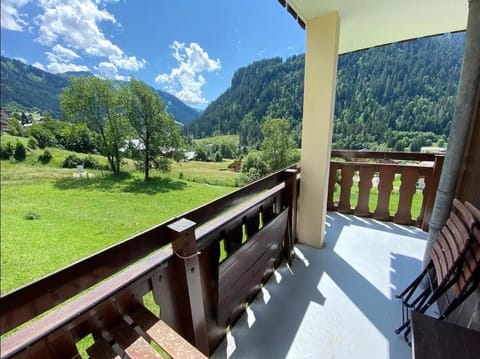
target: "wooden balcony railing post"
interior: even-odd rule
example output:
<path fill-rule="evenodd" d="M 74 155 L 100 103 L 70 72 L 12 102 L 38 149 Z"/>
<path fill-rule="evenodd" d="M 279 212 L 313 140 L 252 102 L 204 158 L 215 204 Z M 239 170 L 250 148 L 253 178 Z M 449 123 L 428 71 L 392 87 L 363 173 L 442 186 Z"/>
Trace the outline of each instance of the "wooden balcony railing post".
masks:
<path fill-rule="evenodd" d="M 390 198 L 393 188 L 393 183 L 395 176 L 395 168 L 391 166 L 380 166 L 379 173 L 378 196 L 376 209 L 373 216 L 375 219 L 383 221 L 390 221 L 390 213 L 389 208 Z"/>
<path fill-rule="evenodd" d="M 393 219 L 396 224 L 412 225 L 412 217 L 411 213 L 413 197 L 416 192 L 416 184 L 420 176 L 420 172 L 418 168 L 408 168 L 404 167 L 402 171 L 401 178 L 401 183 L 399 191 L 399 199 L 398 208 L 396 213 Z"/>
<path fill-rule="evenodd" d="M 290 265 L 292 261 L 293 255 L 294 244 L 297 240 L 297 233 L 296 229 L 297 217 L 297 177 L 298 169 L 286 169 L 285 194 L 285 204 L 289 209 L 288 217 L 289 227 L 289 234 L 287 237 L 287 243 L 286 247 L 287 253 L 287 258 Z"/>
<path fill-rule="evenodd" d="M 351 190 L 353 183 L 353 179 L 355 168 L 352 164 L 345 163 L 341 165 L 341 184 L 340 197 L 338 207 L 338 211 L 342 213 L 349 214 L 352 212 L 350 198 L 351 200 Z"/>
<path fill-rule="evenodd" d="M 327 210 L 330 211 L 334 211 L 335 209 L 334 200 L 334 196 L 336 180 L 337 170 L 338 166 L 336 162 L 330 161 L 329 178 L 328 186 L 327 205 Z"/>
<path fill-rule="evenodd" d="M 358 190 L 359 192 L 357 206 L 355 207 L 354 214 L 358 216 L 364 217 L 368 217 L 370 213 L 369 208 L 370 191 L 372 187 L 372 180 L 375 170 L 374 165 L 361 165 L 359 171 L 359 175 L 360 179 L 358 185 Z"/>
<path fill-rule="evenodd" d="M 428 184 L 428 191 L 426 203 L 424 208 L 422 221 L 421 226 L 422 230 L 428 231 L 429 225 L 429 221 L 430 221 L 434 205 L 436 195 L 436 191 L 438 187 L 444 160 L 444 156 L 435 156 L 434 166 L 432 175 L 431 175 L 429 183 L 425 183 L 426 187 Z"/>
<path fill-rule="evenodd" d="M 169 225 L 168 226 L 172 240 L 172 247 L 176 256 L 178 281 L 179 286 L 183 284 L 183 289 L 184 295 L 177 297 L 178 301 L 183 301 L 185 306 L 183 310 L 190 313 L 185 317 L 188 322 L 184 327 L 187 328 L 185 335 L 187 339 L 205 355 L 210 355 L 208 337 L 208 333 L 206 313 L 203 296 L 203 285 L 200 268 L 199 255 L 197 248 L 194 228 L 196 223 L 184 218 Z"/>

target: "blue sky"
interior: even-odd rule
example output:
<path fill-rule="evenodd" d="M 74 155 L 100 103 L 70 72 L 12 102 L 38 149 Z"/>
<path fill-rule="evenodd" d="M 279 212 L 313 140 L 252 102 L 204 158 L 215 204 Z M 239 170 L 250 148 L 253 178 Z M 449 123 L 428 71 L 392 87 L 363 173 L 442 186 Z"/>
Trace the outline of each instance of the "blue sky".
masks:
<path fill-rule="evenodd" d="M 153 87 L 168 91 L 193 107 L 204 108 L 229 87 L 232 75 L 238 68 L 264 58 L 279 56 L 284 58 L 304 52 L 305 42 L 305 33 L 283 7 L 275 0 L 41 0 L 1 0 L 1 51 L 3 56 L 17 59 L 53 73 L 86 70 L 105 78 L 127 79 L 131 76 L 144 81 Z"/>

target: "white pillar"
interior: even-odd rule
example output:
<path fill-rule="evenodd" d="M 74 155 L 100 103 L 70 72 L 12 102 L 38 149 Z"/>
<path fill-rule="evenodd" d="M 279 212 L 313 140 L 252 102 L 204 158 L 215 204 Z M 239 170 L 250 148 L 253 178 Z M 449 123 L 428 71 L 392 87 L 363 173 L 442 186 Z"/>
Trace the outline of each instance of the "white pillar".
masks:
<path fill-rule="evenodd" d="M 340 18 L 337 12 L 333 12 L 306 22 L 307 36 L 305 62 L 304 96 L 303 113 L 300 196 L 298 206 L 298 225 L 297 229 L 300 242 L 315 247 L 323 246 L 328 184 L 328 180 L 333 124 L 336 84 Z"/>

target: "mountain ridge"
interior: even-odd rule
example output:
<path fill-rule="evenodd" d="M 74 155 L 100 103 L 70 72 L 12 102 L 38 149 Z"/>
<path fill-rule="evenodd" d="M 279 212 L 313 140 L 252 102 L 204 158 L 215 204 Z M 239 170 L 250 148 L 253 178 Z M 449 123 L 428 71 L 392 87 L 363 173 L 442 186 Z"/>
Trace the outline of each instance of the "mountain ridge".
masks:
<path fill-rule="evenodd" d="M 462 59 L 465 33 L 456 33 L 398 43 L 347 54 L 339 56 L 338 64 L 333 143 L 336 148 L 381 150 L 388 149 L 403 150 L 408 147 L 412 150 L 419 150 L 419 144 L 426 145 L 446 139 L 451 123 Z M 239 69 L 233 75 L 230 87 L 207 107 L 201 116 L 186 128 L 191 136 L 200 138 L 217 134 L 239 134 L 242 145 L 258 146 L 261 142 L 261 125 L 267 117 L 280 117 L 288 120 L 295 140 L 300 147 L 303 100 L 304 59 L 303 53 L 284 60 L 280 57 L 261 60 Z"/>
<path fill-rule="evenodd" d="M 0 86 L 2 107 L 11 108 L 11 107 L 26 111 L 35 111 L 48 112 L 55 117 L 60 118 L 61 114 L 59 99 L 59 94 L 68 84 L 69 77 L 81 77 L 94 76 L 89 72 L 85 71 L 77 72 L 67 72 L 59 74 L 54 74 L 24 63 L 18 60 L 1 56 L 1 81 Z M 167 111 L 180 123 L 187 125 L 201 114 L 197 110 L 187 105 L 173 95 L 169 93 L 157 89 L 151 88 L 160 95 L 165 104 Z"/>

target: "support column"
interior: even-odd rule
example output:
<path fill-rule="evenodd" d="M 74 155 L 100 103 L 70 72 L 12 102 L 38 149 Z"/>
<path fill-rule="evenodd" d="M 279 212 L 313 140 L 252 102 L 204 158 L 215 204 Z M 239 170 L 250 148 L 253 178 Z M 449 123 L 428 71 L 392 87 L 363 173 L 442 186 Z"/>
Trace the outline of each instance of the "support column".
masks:
<path fill-rule="evenodd" d="M 469 0 L 469 13 L 467 23 L 465 44 L 463 61 L 453 117 L 448 142 L 448 146 L 443 166 L 429 228 L 428 239 L 423 262 L 424 267 L 430 259 L 430 250 L 440 231 L 448 218 L 458 179 L 461 174 L 461 169 L 467 141 L 472 124 L 475 119 L 475 112 L 477 100 L 477 91 L 480 81 L 480 0 Z"/>
<path fill-rule="evenodd" d="M 308 21 L 306 27 L 307 38 L 306 45 L 304 91 L 302 135 L 301 171 L 300 196 L 298 206 L 298 232 L 299 242 L 316 247 L 323 246 L 328 187 L 329 169 L 335 100 L 340 19 L 336 11 Z"/>

